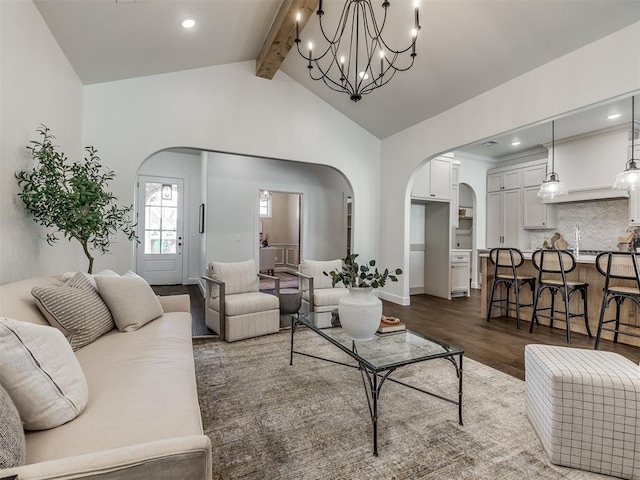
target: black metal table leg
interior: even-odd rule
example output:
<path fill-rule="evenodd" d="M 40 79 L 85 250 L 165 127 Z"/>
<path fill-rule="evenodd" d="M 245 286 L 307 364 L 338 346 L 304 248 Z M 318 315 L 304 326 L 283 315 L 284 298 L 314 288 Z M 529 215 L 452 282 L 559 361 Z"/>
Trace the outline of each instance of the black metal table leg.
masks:
<path fill-rule="evenodd" d="M 378 396 L 378 384 L 377 382 L 378 378 L 377 373 L 374 372 L 372 377 L 372 389 L 371 393 L 373 402 L 372 421 L 373 425 L 373 452 L 374 456 L 378 456 L 377 427 L 377 418 Z"/>
<path fill-rule="evenodd" d="M 293 363 L 293 358 L 294 332 L 297 325 L 298 318 L 296 316 L 292 315 L 291 322 L 291 334 L 290 355 L 290 365 L 294 364 Z"/>
<path fill-rule="evenodd" d="M 460 358 L 459 375 L 459 396 L 458 400 L 459 418 L 459 425 L 463 426 L 462 413 L 462 401 L 463 389 L 462 391 L 463 385 L 463 354 L 458 357 Z"/>

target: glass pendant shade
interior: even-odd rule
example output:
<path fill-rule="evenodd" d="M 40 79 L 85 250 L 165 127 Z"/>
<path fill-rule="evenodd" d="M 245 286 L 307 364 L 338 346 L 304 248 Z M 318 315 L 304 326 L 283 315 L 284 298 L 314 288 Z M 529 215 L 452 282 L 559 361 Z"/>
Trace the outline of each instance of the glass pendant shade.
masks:
<path fill-rule="evenodd" d="M 552 199 L 559 196 L 567 195 L 568 191 L 564 183 L 561 182 L 558 175 L 555 171 L 554 152 L 555 154 L 555 122 L 552 120 L 552 135 L 551 158 L 551 173 L 548 174 L 546 179 L 542 183 L 538 192 L 537 196 L 542 199 Z"/>
<path fill-rule="evenodd" d="M 640 160 L 634 159 L 633 157 L 635 145 L 634 141 L 635 139 L 635 114 L 634 97 L 632 97 L 632 109 L 631 132 L 631 159 L 626 162 L 625 169 L 624 171 L 618 174 L 612 188 L 632 191 L 640 188 L 640 169 L 637 164 Z"/>
<path fill-rule="evenodd" d="M 640 188 L 640 169 L 637 165 L 638 160 L 632 158 L 627 163 L 624 171 L 618 174 L 612 188 L 626 190 L 635 190 Z"/>
<path fill-rule="evenodd" d="M 558 175 L 554 172 L 552 172 L 545 181 L 543 181 L 537 194 L 538 197 L 544 199 L 552 199 L 558 196 L 568 195 L 568 191 L 564 183 L 560 181 Z"/>

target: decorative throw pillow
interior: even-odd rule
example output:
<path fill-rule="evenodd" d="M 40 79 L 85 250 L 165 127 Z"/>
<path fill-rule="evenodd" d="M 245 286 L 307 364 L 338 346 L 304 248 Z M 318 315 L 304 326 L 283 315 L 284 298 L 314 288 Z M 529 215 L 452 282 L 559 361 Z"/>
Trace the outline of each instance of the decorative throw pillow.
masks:
<path fill-rule="evenodd" d="M 164 311 L 157 297 L 150 286 L 144 279 L 133 272 L 128 272 L 121 277 L 101 276 L 95 277 L 99 293 L 110 310 L 118 330 L 125 332 L 137 330 L 147 323 L 163 315 Z"/>
<path fill-rule="evenodd" d="M 87 345 L 114 328 L 114 321 L 108 308 L 102 300 L 96 289 L 85 274 L 78 271 L 65 286 L 34 287 L 31 293 L 36 298 L 38 306 L 51 325 L 62 331 L 67 338 L 73 349 L 77 350 Z"/>
<path fill-rule="evenodd" d="M 0 469 L 19 466 L 25 464 L 25 456 L 26 450 L 24 430 L 17 409 L 6 391 L 0 386 Z"/>
<path fill-rule="evenodd" d="M 69 344 L 62 333 L 54 327 L 33 324 L 0 317 L 0 384 L 4 387 L 14 403 L 26 430 L 40 430 L 52 428 L 71 421 L 83 411 L 88 401 L 88 388 L 85 376 Z"/>

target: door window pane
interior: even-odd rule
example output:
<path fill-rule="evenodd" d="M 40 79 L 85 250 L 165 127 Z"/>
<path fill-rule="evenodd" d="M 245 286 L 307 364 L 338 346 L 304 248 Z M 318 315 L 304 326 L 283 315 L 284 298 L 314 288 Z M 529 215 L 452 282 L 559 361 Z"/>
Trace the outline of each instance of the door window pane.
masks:
<path fill-rule="evenodd" d="M 164 184 L 157 182 L 147 182 L 145 186 L 145 215 L 144 254 L 177 254 L 178 196 L 177 184 Z"/>

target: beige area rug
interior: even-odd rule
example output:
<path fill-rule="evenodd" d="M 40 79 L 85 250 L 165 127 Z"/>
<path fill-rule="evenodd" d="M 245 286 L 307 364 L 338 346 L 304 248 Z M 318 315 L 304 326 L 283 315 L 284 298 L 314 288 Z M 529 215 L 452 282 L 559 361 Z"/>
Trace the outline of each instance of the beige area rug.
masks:
<path fill-rule="evenodd" d="M 372 456 L 372 427 L 360 373 L 354 369 L 298 355 L 294 356 L 294 366 L 289 365 L 289 331 L 230 344 L 218 340 L 194 339 L 194 350 L 200 402 L 205 432 L 212 440 L 214 479 L 453 479 L 595 479 L 608 477 L 549 464 L 535 433 L 524 414 L 524 382 L 467 358 L 464 362 L 463 427 L 457 423 L 457 406 L 390 382 L 384 384 L 380 395 L 379 418 L 379 457 Z M 393 373 L 393 377 L 450 397 L 457 394 L 455 370 L 449 361 L 438 359 L 401 368 Z M 296 333 L 296 349 L 344 362 L 351 359 L 310 330 L 302 329 Z"/>

